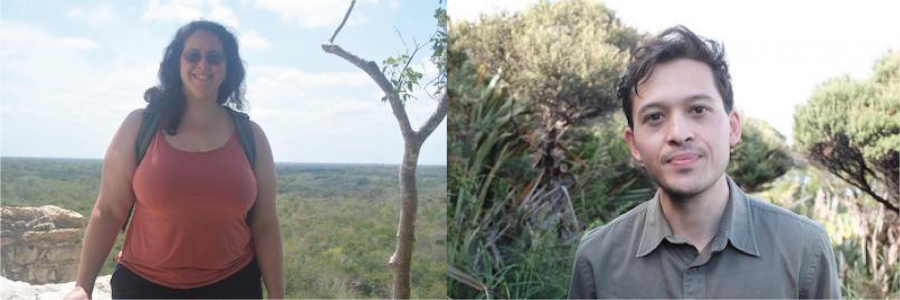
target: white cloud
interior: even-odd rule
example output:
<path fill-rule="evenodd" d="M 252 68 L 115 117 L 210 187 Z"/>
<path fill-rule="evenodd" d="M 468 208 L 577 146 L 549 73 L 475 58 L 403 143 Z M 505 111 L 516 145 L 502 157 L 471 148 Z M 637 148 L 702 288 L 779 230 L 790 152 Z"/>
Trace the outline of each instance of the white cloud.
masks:
<path fill-rule="evenodd" d="M 76 37 L 63 37 L 58 40 L 61 47 L 69 49 L 78 50 L 91 50 L 99 47 L 98 43 L 86 38 Z"/>
<path fill-rule="evenodd" d="M 146 87 L 151 85 L 158 66 L 154 63 L 138 68 L 132 65 L 110 67 L 110 62 L 117 58 L 113 57 L 100 63 L 91 62 L 85 51 L 97 49 L 101 46 L 93 40 L 81 37 L 70 37 L 60 36 L 41 27 L 10 20 L 4 20 L 0 41 L 3 45 L 3 50 L 0 55 L 3 61 L 2 67 L 4 104 L 50 108 L 41 112 L 48 116 L 51 111 L 61 111 L 58 107 L 71 105 L 73 110 L 95 101 L 102 103 L 94 107 L 87 105 L 85 109 L 97 108 L 102 110 L 111 106 L 106 100 L 120 103 L 123 97 L 139 98 Z M 121 90 L 131 88 L 140 90 L 138 92 Z M 84 101 L 71 101 L 74 99 L 83 99 Z"/>
<path fill-rule="evenodd" d="M 32 43 L 41 37 L 35 36 L 35 33 L 41 32 L 38 28 L 28 25 L 12 21 L 6 20 L 3 23 L 3 30 L 0 30 L 0 41 L 3 45 L 2 52 L 5 56 L 17 52 L 13 49 L 19 48 L 23 48 L 22 45 Z"/>
<path fill-rule="evenodd" d="M 223 5 L 218 1 L 211 0 L 209 3 L 211 7 L 210 11 L 206 17 L 206 18 L 210 20 L 219 21 L 227 25 L 237 28 L 239 25 L 239 23 L 233 12 L 231 8 Z"/>
<path fill-rule="evenodd" d="M 86 9 L 77 8 L 71 10 L 66 13 L 66 17 L 86 20 L 91 24 L 95 26 L 105 25 L 111 20 L 116 17 L 115 7 L 110 3 L 102 3 L 104 4 L 90 6 Z"/>
<path fill-rule="evenodd" d="M 80 9 L 74 9 L 67 12 L 66 16 L 71 18 L 75 18 L 82 17 L 86 14 Z"/>
<path fill-rule="evenodd" d="M 304 27 L 330 27 L 337 26 L 344 16 L 349 5 L 349 2 L 341 1 L 312 1 L 276 0 L 261 0 L 256 2 L 257 6 L 278 13 L 283 21 L 293 24 L 298 24 Z M 359 7 L 364 3 L 377 3 L 377 1 L 370 0 L 368 1 L 361 1 L 357 3 L 347 25 L 358 25 L 366 23 L 369 20 L 360 11 Z"/>
<path fill-rule="evenodd" d="M 368 162 L 397 162 L 402 154 L 403 143 L 397 130 L 396 122 L 388 105 L 379 101 L 380 96 L 375 96 L 378 89 L 374 82 L 363 72 L 311 72 L 294 68 L 272 67 L 254 67 L 247 82 L 247 98 L 250 103 L 250 116 L 263 127 L 271 144 L 277 161 Z M 362 154 L 347 155 L 348 151 Z"/>
<path fill-rule="evenodd" d="M 220 0 L 198 0 L 172 1 L 150 0 L 142 17 L 142 20 L 162 20 L 175 19 L 182 23 L 200 19 L 205 19 L 222 23 L 231 27 L 239 28 L 239 21 L 235 16 L 231 8 L 222 4 Z"/>
<path fill-rule="evenodd" d="M 248 30 L 243 33 L 239 37 L 241 45 L 249 49 L 262 50 L 268 49 L 270 46 L 270 41 L 255 31 Z"/>
<path fill-rule="evenodd" d="M 350 87 L 357 87 L 363 85 L 370 84 L 374 85 L 369 76 L 365 73 L 361 71 L 349 72 L 329 72 L 313 73 L 304 71 L 299 69 L 275 67 L 260 67 L 253 70 L 253 76 L 258 78 L 258 83 L 263 84 L 267 88 L 271 87 L 294 86 L 308 88 L 314 88 L 335 86 Z"/>
<path fill-rule="evenodd" d="M 64 37 L 56 36 L 47 32 L 42 28 L 14 21 L 5 20 L 3 25 L 3 29 L 0 33 L 0 40 L 4 46 L 2 52 L 3 57 L 17 54 L 22 55 L 27 55 L 37 49 L 59 49 L 59 48 L 79 51 L 95 49 L 99 47 L 98 43 L 90 39 L 82 37 Z"/>
<path fill-rule="evenodd" d="M 377 87 L 364 72 L 327 72 L 315 73 L 292 68 L 272 67 L 258 67 L 253 69 L 247 83 L 247 97 L 250 101 L 251 113 L 256 117 L 288 124 L 291 120 L 300 119 L 325 123 L 333 122 L 347 114 L 363 116 L 368 115 L 379 110 L 377 98 L 366 97 Z M 340 89 L 342 93 L 334 93 L 335 89 Z M 354 94 L 363 96 L 353 98 Z M 257 112 L 261 112 L 260 116 L 255 116 Z"/>
<path fill-rule="evenodd" d="M 173 18 L 183 22 L 185 21 L 197 19 L 204 15 L 202 11 L 199 7 L 202 3 L 198 1 L 182 2 L 172 2 L 161 4 L 161 0 L 151 0 L 148 4 L 145 12 L 142 17 L 142 20 L 153 20 L 157 19 L 164 20 Z"/>
<path fill-rule="evenodd" d="M 3 149 L 5 155 L 24 155 L 82 157 L 98 157 L 102 154 L 110 139 L 127 112 L 144 105 L 141 96 L 145 89 L 153 84 L 157 66 L 154 62 L 138 66 L 132 65 L 110 66 L 116 57 L 96 62 L 82 50 L 98 48 L 97 43 L 84 38 L 62 37 L 44 28 L 4 19 L 1 41 L 3 45 L 1 70 L 3 83 L 2 97 Z"/>

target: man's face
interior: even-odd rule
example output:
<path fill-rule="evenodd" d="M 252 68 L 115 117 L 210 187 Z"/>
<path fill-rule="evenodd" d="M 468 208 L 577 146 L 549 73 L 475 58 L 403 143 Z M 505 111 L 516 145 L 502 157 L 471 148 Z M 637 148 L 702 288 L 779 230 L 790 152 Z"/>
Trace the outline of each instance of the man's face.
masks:
<path fill-rule="evenodd" d="M 648 80 L 638 86 L 631 112 L 634 122 L 634 128 L 626 128 L 624 135 L 634 158 L 643 164 L 650 177 L 670 195 L 680 197 L 696 195 L 706 190 L 723 176 L 729 160 L 730 148 L 739 142 L 741 129 L 740 116 L 734 111 L 727 113 L 720 95 L 715 85 L 712 70 L 704 63 L 688 59 L 678 59 L 655 66 Z"/>

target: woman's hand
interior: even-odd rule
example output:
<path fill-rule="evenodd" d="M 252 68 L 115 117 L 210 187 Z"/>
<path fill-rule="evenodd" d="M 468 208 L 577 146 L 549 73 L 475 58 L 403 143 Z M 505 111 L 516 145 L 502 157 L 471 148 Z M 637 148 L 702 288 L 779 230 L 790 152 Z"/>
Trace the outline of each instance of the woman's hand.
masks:
<path fill-rule="evenodd" d="M 71 291 L 62 299 L 91 299 L 89 294 L 87 293 L 83 287 L 79 286 L 75 286 L 72 291 Z"/>

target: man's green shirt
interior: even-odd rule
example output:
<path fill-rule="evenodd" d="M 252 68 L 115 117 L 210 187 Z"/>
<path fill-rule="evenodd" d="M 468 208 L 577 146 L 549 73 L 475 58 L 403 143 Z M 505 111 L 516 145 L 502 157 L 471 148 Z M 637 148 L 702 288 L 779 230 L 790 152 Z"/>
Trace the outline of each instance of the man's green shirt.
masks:
<path fill-rule="evenodd" d="M 583 237 L 575 258 L 574 272 L 569 291 L 570 298 L 840 298 L 840 284 L 837 276 L 834 256 L 825 231 L 819 224 L 789 211 L 746 196 L 731 179 L 727 178 L 729 189 L 729 202 L 723 215 L 719 232 L 700 253 L 684 237 L 674 235 L 661 210 L 658 195 L 605 225 L 590 231 Z"/>

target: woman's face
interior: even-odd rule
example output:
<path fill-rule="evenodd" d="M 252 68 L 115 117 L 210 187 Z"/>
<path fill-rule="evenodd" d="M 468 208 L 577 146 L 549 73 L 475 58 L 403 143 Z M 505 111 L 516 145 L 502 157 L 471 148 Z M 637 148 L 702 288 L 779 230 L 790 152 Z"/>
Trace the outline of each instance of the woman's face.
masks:
<path fill-rule="evenodd" d="M 209 99 L 216 100 L 219 88 L 226 76 L 226 58 L 221 41 L 211 32 L 204 30 L 197 30 L 186 39 L 180 62 L 180 74 L 185 94 L 188 100 L 195 99 Z"/>

